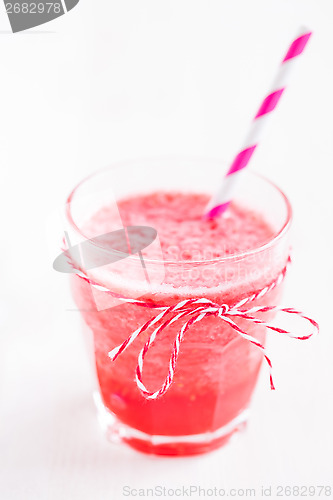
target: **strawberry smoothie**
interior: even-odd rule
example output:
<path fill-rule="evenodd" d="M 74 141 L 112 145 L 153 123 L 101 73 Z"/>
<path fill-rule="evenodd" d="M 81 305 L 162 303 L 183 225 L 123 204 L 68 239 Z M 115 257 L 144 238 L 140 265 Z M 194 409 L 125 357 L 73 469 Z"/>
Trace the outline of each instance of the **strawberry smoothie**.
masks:
<path fill-rule="evenodd" d="M 101 398 L 106 411 L 115 416 L 119 425 L 125 429 L 122 439 L 135 448 L 145 452 L 168 455 L 180 455 L 206 452 L 224 444 L 243 421 L 256 383 L 262 361 L 262 354 L 259 349 L 240 337 L 230 326 L 215 317 L 208 317 L 191 327 L 183 340 L 173 383 L 167 393 L 155 400 L 146 400 L 140 392 L 134 380 L 138 354 L 148 337 L 150 330 L 145 332 L 113 363 L 108 356 L 108 352 L 123 342 L 130 334 L 156 314 L 154 310 L 119 302 L 108 308 L 98 310 L 90 285 L 74 275 L 71 279 L 73 295 L 87 325 L 94 335 L 95 363 Z M 209 221 L 202 220 L 202 214 L 209 199 L 208 194 L 197 192 L 158 191 L 119 199 L 118 208 L 124 226 L 147 225 L 157 229 L 160 246 L 152 245 L 142 251 L 149 275 L 164 267 L 159 283 L 148 284 L 135 270 L 142 269 L 138 256 L 133 256 L 134 264 L 125 259 L 113 268 L 92 270 L 88 274 L 109 289 L 125 297 L 134 297 L 149 303 L 173 305 L 187 298 L 205 297 L 219 304 L 233 305 L 243 298 L 261 290 L 275 280 L 286 264 L 286 254 L 273 255 L 269 246 L 277 231 L 266 219 L 265 215 L 236 202 L 232 203 L 223 217 Z M 169 359 L 175 337 L 183 323 L 179 321 L 165 329 L 152 346 L 145 360 L 143 375 L 145 385 L 152 391 L 159 389 L 167 374 Z M 89 218 L 81 232 L 87 238 L 113 230 L 115 226 L 114 209 L 106 204 Z M 258 300 L 251 302 L 251 306 L 279 304 L 282 283 Z M 234 319 L 241 328 L 264 343 L 265 331 L 262 327 L 240 319 Z"/>

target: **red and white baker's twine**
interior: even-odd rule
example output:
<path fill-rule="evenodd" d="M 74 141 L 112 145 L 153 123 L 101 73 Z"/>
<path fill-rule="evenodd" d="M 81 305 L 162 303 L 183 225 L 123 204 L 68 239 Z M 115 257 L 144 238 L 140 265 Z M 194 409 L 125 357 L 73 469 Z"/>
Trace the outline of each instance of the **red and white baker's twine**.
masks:
<path fill-rule="evenodd" d="M 136 382 L 139 389 L 146 399 L 153 400 L 164 395 L 172 384 L 182 341 L 186 333 L 192 325 L 202 320 L 206 317 L 213 316 L 230 325 L 239 335 L 253 344 L 261 350 L 269 366 L 271 390 L 275 389 L 272 376 L 272 364 L 263 345 L 255 338 L 244 331 L 234 322 L 233 318 L 242 318 L 254 324 L 260 324 L 270 330 L 287 335 L 292 338 L 303 340 L 308 339 L 319 331 L 319 326 L 314 320 L 306 316 L 301 312 L 291 308 L 280 308 L 276 306 L 251 307 L 243 310 L 244 305 L 261 298 L 282 282 L 285 277 L 290 258 L 288 263 L 276 279 L 270 285 L 233 305 L 218 304 L 206 298 L 186 299 L 172 306 L 165 306 L 157 304 L 152 304 L 138 300 L 126 298 L 111 291 L 107 288 L 102 286 L 84 274 L 81 270 L 75 269 L 76 275 L 98 290 L 109 294 L 124 302 L 130 303 L 142 307 L 161 311 L 138 328 L 120 345 L 111 350 L 108 355 L 114 362 L 137 338 L 141 334 L 158 323 L 159 324 L 150 335 L 138 356 L 138 364 L 136 370 Z M 144 360 L 149 350 L 159 334 L 170 325 L 181 319 L 186 319 L 176 336 L 169 362 L 168 373 L 160 389 L 154 392 L 150 392 L 143 383 L 143 372 Z M 264 313 L 273 311 L 296 315 L 308 321 L 313 327 L 313 331 L 303 336 L 297 336 L 283 329 L 271 325 L 252 315 L 258 313 Z"/>
<path fill-rule="evenodd" d="M 301 55 L 305 48 L 311 35 L 308 30 L 302 29 L 291 44 L 281 64 L 277 75 L 269 93 L 263 100 L 255 117 L 252 123 L 247 137 L 240 152 L 235 157 L 221 185 L 219 190 L 211 200 L 206 208 L 204 218 L 214 218 L 222 214 L 227 208 L 233 198 L 235 190 L 242 172 L 248 164 L 261 139 L 262 133 L 265 128 L 267 120 L 276 107 L 288 83 L 291 71 L 295 64 L 295 60 Z"/>

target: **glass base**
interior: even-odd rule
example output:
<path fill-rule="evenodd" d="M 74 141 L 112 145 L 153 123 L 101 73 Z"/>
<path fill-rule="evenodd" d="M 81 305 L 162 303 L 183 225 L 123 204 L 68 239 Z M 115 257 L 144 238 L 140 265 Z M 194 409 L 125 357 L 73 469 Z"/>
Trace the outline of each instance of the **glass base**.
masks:
<path fill-rule="evenodd" d="M 212 432 L 207 432 L 202 434 L 178 436 L 150 435 L 128 426 L 117 419 L 115 415 L 107 409 L 103 403 L 99 392 L 94 392 L 94 401 L 97 408 L 99 422 L 109 441 L 116 444 L 125 443 L 137 450 L 149 454 L 175 456 L 195 455 L 212 451 L 226 444 L 234 433 L 245 429 L 249 414 L 249 409 L 245 410 L 234 419 L 226 425 Z"/>

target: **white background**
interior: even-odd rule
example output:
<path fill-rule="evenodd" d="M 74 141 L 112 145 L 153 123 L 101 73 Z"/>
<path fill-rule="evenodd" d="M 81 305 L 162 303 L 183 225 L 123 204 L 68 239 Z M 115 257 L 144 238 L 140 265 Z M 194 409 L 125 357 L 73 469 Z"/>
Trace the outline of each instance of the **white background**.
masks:
<path fill-rule="evenodd" d="M 197 484 L 207 488 L 256 488 L 259 498 L 261 485 L 326 485 L 332 483 L 332 372 L 332 255 L 333 67 L 333 5 L 331 0 L 150 0 L 81 0 L 78 6 L 64 17 L 28 32 L 12 35 L 3 5 L 0 9 L 0 56 L 1 60 L 0 125 L 1 157 L 0 199 L 1 226 L 0 297 L 0 500 L 90 500 L 121 499 L 123 485 L 140 488 Z M 271 394 L 265 369 L 253 400 L 252 414 L 247 433 L 223 449 L 202 457 L 172 459 L 148 457 L 106 442 L 97 424 L 91 397 L 92 379 L 81 340 L 77 313 L 65 311 L 70 300 L 65 277 L 53 272 L 44 229 L 51 211 L 60 204 L 76 182 L 89 173 L 116 160 L 163 154 L 197 155 L 228 160 L 237 152 L 249 122 L 273 78 L 276 67 L 300 23 L 308 25 L 315 32 L 305 55 L 300 59 L 291 84 L 250 167 L 267 175 L 286 191 L 294 207 L 294 260 L 284 304 L 302 309 L 319 321 L 322 333 L 314 340 L 303 343 L 271 335 L 269 344 L 278 390 Z"/>

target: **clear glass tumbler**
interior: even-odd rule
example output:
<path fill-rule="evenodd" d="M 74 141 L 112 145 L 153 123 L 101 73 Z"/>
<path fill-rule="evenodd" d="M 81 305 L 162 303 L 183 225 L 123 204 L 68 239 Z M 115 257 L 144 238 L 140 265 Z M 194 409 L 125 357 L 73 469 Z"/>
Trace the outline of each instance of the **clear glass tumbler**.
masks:
<path fill-rule="evenodd" d="M 166 455 L 186 455 L 206 452 L 225 444 L 233 433 L 243 427 L 247 418 L 249 405 L 263 359 L 261 350 L 241 337 L 227 324 L 212 316 L 193 325 L 183 340 L 173 382 L 166 394 L 155 400 L 146 400 L 136 386 L 135 376 L 138 354 L 146 341 L 148 332 L 141 336 L 112 363 L 108 352 L 123 342 L 130 334 L 156 314 L 154 310 L 123 302 L 91 287 L 86 281 L 72 274 L 71 286 L 74 299 L 81 312 L 85 328 L 91 337 L 90 343 L 97 383 L 95 398 L 100 420 L 111 440 L 125 442 L 134 448 L 148 453 Z M 242 205 L 261 213 L 274 230 L 274 235 L 266 244 L 240 254 L 217 258 L 204 257 L 194 262 L 158 258 L 145 261 L 151 279 L 149 284 L 142 272 L 142 262 L 139 255 L 132 255 L 125 259 L 93 269 L 82 269 L 90 278 L 123 297 L 139 299 L 151 304 L 173 305 L 187 298 L 205 297 L 216 303 L 230 306 L 273 283 L 285 267 L 288 259 L 291 207 L 285 195 L 271 182 L 251 172 L 245 172 L 236 197 Z M 213 193 L 224 166 L 218 161 L 172 158 L 120 163 L 98 172 L 80 183 L 69 196 L 67 204 L 67 217 L 71 241 L 83 241 L 86 237 L 84 230 L 87 219 L 112 199 L 116 202 L 125 197 L 161 190 Z M 146 358 L 143 375 L 146 386 L 153 390 L 157 390 L 166 378 L 171 349 L 182 323 L 177 322 L 167 327 L 155 342 Z M 283 281 L 250 305 L 279 305 L 283 286 Z M 266 329 L 243 319 L 235 319 L 237 325 L 264 344 Z M 173 287 L 172 276 L 180 278 L 183 286 Z M 264 320 L 273 318 L 265 312 Z M 126 267 L 126 280 L 122 279 Z M 96 226 L 96 237 L 100 230 Z M 108 252 L 107 245 L 102 251 Z M 198 285 L 202 276 L 202 286 Z"/>

